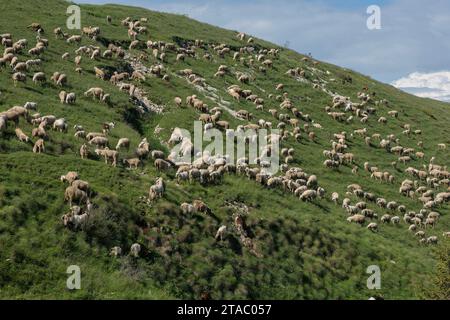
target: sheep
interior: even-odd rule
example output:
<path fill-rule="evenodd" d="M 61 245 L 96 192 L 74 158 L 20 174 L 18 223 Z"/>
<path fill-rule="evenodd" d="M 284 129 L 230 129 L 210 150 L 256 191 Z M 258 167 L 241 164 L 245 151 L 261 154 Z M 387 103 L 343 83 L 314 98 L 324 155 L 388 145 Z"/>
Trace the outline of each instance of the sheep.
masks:
<path fill-rule="evenodd" d="M 33 153 L 39 153 L 39 154 L 45 151 L 44 141 L 43 139 L 39 139 L 39 141 L 38 139 L 34 145 L 33 149 Z"/>
<path fill-rule="evenodd" d="M 57 119 L 53 124 L 53 129 L 60 132 L 67 132 L 68 126 L 65 119 L 63 118 L 59 119 Z"/>
<path fill-rule="evenodd" d="M 62 86 L 66 85 L 68 80 L 67 79 L 67 75 L 63 74 L 60 74 L 60 75 L 57 80 L 55 85 Z"/>
<path fill-rule="evenodd" d="M 333 192 L 335 193 L 332 193 L 331 199 L 336 205 L 340 204 L 338 203 L 339 201 L 339 194 L 337 192 Z"/>
<path fill-rule="evenodd" d="M 300 200 L 307 201 L 313 201 L 317 196 L 317 191 L 313 190 L 307 190 L 301 194 L 300 199 Z"/>
<path fill-rule="evenodd" d="M 112 50 L 105 50 L 102 55 L 103 58 L 112 58 L 113 54 Z"/>
<path fill-rule="evenodd" d="M 400 217 L 396 216 L 392 217 L 390 222 L 395 225 L 401 224 L 400 223 Z"/>
<path fill-rule="evenodd" d="M 350 223 L 354 223 L 362 225 L 365 223 L 366 219 L 366 217 L 362 215 L 358 214 L 352 216 L 347 218 L 347 221 Z"/>
<path fill-rule="evenodd" d="M 313 175 L 311 175 L 308 179 L 306 184 L 308 188 L 315 188 L 317 186 L 318 182 L 317 176 Z"/>
<path fill-rule="evenodd" d="M 218 230 L 215 236 L 215 240 L 219 240 L 220 237 L 220 241 L 223 241 L 223 239 L 227 230 L 227 227 L 225 226 L 221 226 Z"/>
<path fill-rule="evenodd" d="M 118 142 L 115 149 L 118 151 L 123 148 L 125 148 L 128 152 L 129 150 L 131 141 L 127 138 L 121 138 Z"/>
<path fill-rule="evenodd" d="M 17 137 L 19 140 L 19 141 L 27 143 L 31 140 L 29 138 L 20 128 L 16 128 L 15 131 L 15 133 Z"/>
<path fill-rule="evenodd" d="M 165 171 L 169 170 L 172 166 L 171 163 L 168 162 L 162 159 L 156 159 L 154 163 L 154 165 L 157 169 L 159 171 Z"/>
<path fill-rule="evenodd" d="M 139 165 L 141 164 L 141 160 L 138 158 L 133 158 L 131 159 L 125 159 L 124 158 L 123 163 L 129 166 L 129 169 L 138 169 Z"/>
<path fill-rule="evenodd" d="M 197 212 L 207 214 L 211 213 L 211 210 L 203 201 L 199 200 L 195 200 L 193 203 L 194 208 L 195 212 Z"/>
<path fill-rule="evenodd" d="M 426 243 L 432 245 L 436 245 L 438 242 L 438 238 L 436 236 L 432 236 L 432 237 L 427 238 Z"/>
<path fill-rule="evenodd" d="M 373 232 L 379 231 L 378 230 L 378 224 L 376 223 L 370 223 L 367 227 L 367 229 Z"/>
<path fill-rule="evenodd" d="M 38 104 L 35 102 L 26 102 L 23 107 L 27 110 L 37 110 Z"/>
<path fill-rule="evenodd" d="M 26 72 L 28 68 L 26 63 L 24 62 L 19 62 L 21 63 L 17 63 L 13 69 L 14 72 Z"/>
<path fill-rule="evenodd" d="M 102 80 L 105 80 L 106 75 L 104 71 L 101 69 L 97 67 L 94 67 L 94 69 L 96 77 Z"/>
<path fill-rule="evenodd" d="M 92 138 L 89 142 L 90 145 L 94 145 L 100 148 L 104 148 L 108 146 L 109 142 L 109 140 L 105 137 L 101 136 L 97 136 L 97 137 Z"/>
<path fill-rule="evenodd" d="M 67 174 L 60 177 L 60 181 L 63 182 L 67 182 L 71 185 L 74 181 L 79 179 L 79 176 L 77 172 L 71 171 L 72 172 L 68 172 Z"/>
<path fill-rule="evenodd" d="M 96 137 L 104 137 L 106 136 L 102 133 L 95 132 L 91 132 L 86 135 L 86 139 L 89 141 Z"/>
<path fill-rule="evenodd" d="M 115 258 L 116 258 L 122 255 L 122 248 L 117 246 L 116 246 L 112 248 L 111 247 L 110 253 L 109 255 Z"/>
<path fill-rule="evenodd" d="M 104 93 L 103 89 L 98 87 L 94 87 L 96 88 L 91 88 L 84 93 L 85 96 L 87 97 L 92 96 L 94 99 L 94 101 L 97 97 L 100 100 L 102 100 Z"/>
<path fill-rule="evenodd" d="M 382 216 L 381 221 L 383 223 L 390 223 L 391 221 L 391 216 L 386 214 L 387 215 Z"/>
<path fill-rule="evenodd" d="M 184 203 L 179 207 L 184 215 L 189 215 L 194 213 L 195 211 L 195 209 L 193 205 L 192 204 Z"/>
<path fill-rule="evenodd" d="M 14 86 L 17 86 L 17 83 L 20 82 L 26 82 L 26 74 L 19 72 L 17 72 L 13 74 L 12 77 L 14 84 Z"/>
<path fill-rule="evenodd" d="M 103 149 L 96 149 L 95 152 L 98 155 L 104 157 L 105 161 L 105 165 L 106 163 L 107 165 L 110 160 L 113 167 L 114 167 L 118 166 L 117 165 L 119 154 L 118 152 L 114 150 L 110 150 L 107 148 Z"/>
<path fill-rule="evenodd" d="M 82 39 L 82 37 L 78 35 L 74 35 L 67 38 L 66 42 L 69 44 L 76 43 L 80 43 Z"/>
<path fill-rule="evenodd" d="M 38 72 L 34 74 L 32 80 L 35 84 L 41 84 L 45 82 L 46 82 L 46 78 L 45 73 L 41 72 Z"/>
<path fill-rule="evenodd" d="M 72 206 L 73 202 L 74 201 L 78 201 L 78 204 L 84 204 L 87 202 L 88 198 L 87 194 L 83 191 L 78 189 L 78 188 L 72 186 L 68 186 L 70 187 L 66 188 L 65 193 L 64 200 L 69 202 L 69 205 Z"/>
<path fill-rule="evenodd" d="M 83 144 L 80 148 L 80 153 L 81 159 L 87 159 L 89 155 L 89 152 L 86 144 Z"/>
<path fill-rule="evenodd" d="M 182 105 L 182 99 L 179 97 L 175 97 L 174 100 L 175 104 L 179 107 L 183 106 Z"/>
<path fill-rule="evenodd" d="M 88 182 L 81 180 L 77 179 L 71 183 L 71 186 L 80 190 L 86 192 L 87 195 L 90 195 L 91 191 L 90 185 Z"/>
<path fill-rule="evenodd" d="M 139 257 L 141 250 L 141 245 L 136 243 L 132 245 L 130 249 L 130 255 L 134 258 L 139 258 Z"/>
<path fill-rule="evenodd" d="M 153 201 L 159 198 L 162 198 L 165 191 L 165 184 L 163 179 L 162 178 L 158 178 L 158 179 L 154 185 L 150 187 L 149 194 L 149 198 L 152 202 Z"/>
<path fill-rule="evenodd" d="M 76 94 L 74 93 L 68 93 L 65 99 L 65 103 L 68 104 L 75 104 L 76 100 Z"/>
<path fill-rule="evenodd" d="M 65 91 L 60 91 L 59 96 L 60 102 L 64 104 L 65 102 L 66 104 L 67 92 Z"/>

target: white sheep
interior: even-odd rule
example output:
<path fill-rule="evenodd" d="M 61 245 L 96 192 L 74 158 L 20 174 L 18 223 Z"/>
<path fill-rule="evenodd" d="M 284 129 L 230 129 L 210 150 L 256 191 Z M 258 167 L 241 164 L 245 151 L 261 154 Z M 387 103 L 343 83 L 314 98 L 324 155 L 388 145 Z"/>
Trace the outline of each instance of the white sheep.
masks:
<path fill-rule="evenodd" d="M 218 230 L 216 234 L 215 238 L 217 241 L 220 237 L 220 241 L 223 241 L 223 239 L 227 230 L 227 227 L 225 226 L 221 226 Z"/>
<path fill-rule="evenodd" d="M 116 146 L 116 149 L 117 151 L 123 148 L 129 150 L 131 142 L 130 141 L 128 138 L 121 138 L 118 142 Z"/>
<path fill-rule="evenodd" d="M 135 258 L 138 258 L 140 254 L 141 250 L 141 245 L 136 243 L 132 245 L 130 249 L 130 255 Z"/>

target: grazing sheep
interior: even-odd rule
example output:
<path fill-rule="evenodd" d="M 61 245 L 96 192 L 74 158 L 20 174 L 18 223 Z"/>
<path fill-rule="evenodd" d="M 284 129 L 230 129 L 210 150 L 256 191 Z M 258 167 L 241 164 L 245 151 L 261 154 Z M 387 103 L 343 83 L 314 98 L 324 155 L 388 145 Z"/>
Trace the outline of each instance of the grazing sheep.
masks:
<path fill-rule="evenodd" d="M 116 258 L 122 255 L 122 248 L 117 246 L 116 246 L 112 248 L 111 248 L 110 252 L 110 256 L 114 257 L 115 258 Z"/>
<path fill-rule="evenodd" d="M 132 245 L 130 249 L 130 255 L 135 258 L 139 258 L 139 257 L 141 250 L 141 245 L 136 243 Z"/>
<path fill-rule="evenodd" d="M 156 159 L 154 163 L 154 165 L 157 169 L 159 171 L 165 171 L 169 170 L 172 166 L 171 163 L 168 162 L 162 159 Z"/>
<path fill-rule="evenodd" d="M 74 181 L 79 179 L 79 176 L 77 172 L 70 171 L 72 172 L 68 172 L 67 174 L 60 177 L 60 181 L 63 182 L 67 182 L 71 185 Z"/>
<path fill-rule="evenodd" d="M 67 132 L 68 128 L 68 126 L 65 119 L 63 118 L 59 119 L 57 119 L 53 124 L 53 129 L 60 132 Z"/>
<path fill-rule="evenodd" d="M 39 139 L 39 141 L 38 139 L 34 145 L 33 149 L 33 153 L 37 153 L 39 154 L 45 151 L 44 141 L 43 139 Z"/>
<path fill-rule="evenodd" d="M 28 110 L 37 110 L 38 104 L 35 102 L 26 102 L 24 106 L 23 107 Z"/>
<path fill-rule="evenodd" d="M 333 192 L 335 193 L 332 193 L 331 199 L 337 206 L 339 203 L 339 194 L 337 192 Z"/>
<path fill-rule="evenodd" d="M 83 144 L 80 148 L 80 153 L 81 159 L 87 159 L 89 155 L 89 153 L 88 148 L 86 144 Z"/>
<path fill-rule="evenodd" d="M 61 73 L 56 81 L 56 85 L 61 86 L 62 86 L 66 85 L 68 81 L 67 76 L 68 75 L 62 74 Z"/>
<path fill-rule="evenodd" d="M 395 216 L 393 217 L 392 217 L 390 222 L 395 225 L 401 224 L 400 223 L 401 219 L 399 218 L 401 217 Z"/>
<path fill-rule="evenodd" d="M 218 240 L 220 237 L 220 241 L 223 241 L 223 239 L 226 233 L 227 229 L 227 227 L 225 226 L 221 226 L 218 230 L 215 237 L 215 240 Z"/>
<path fill-rule="evenodd" d="M 179 107 L 183 106 L 182 105 L 182 99 L 180 97 L 176 97 L 174 100 L 175 104 Z"/>
<path fill-rule="evenodd" d="M 354 223 L 362 225 L 365 223 L 366 219 L 366 217 L 362 215 L 358 214 L 352 216 L 346 219 L 350 223 Z"/>
<path fill-rule="evenodd" d="M 60 102 L 64 104 L 66 101 L 67 96 L 67 92 L 65 91 L 60 91 L 59 96 Z"/>
<path fill-rule="evenodd" d="M 90 185 L 88 182 L 81 180 L 76 180 L 72 182 L 71 185 L 73 187 L 83 191 L 86 192 L 87 195 L 90 195 L 91 192 Z"/>
<path fill-rule="evenodd" d="M 17 137 L 19 140 L 19 141 L 27 143 L 31 140 L 29 138 L 20 128 L 16 128 L 15 131 L 15 133 Z"/>
<path fill-rule="evenodd" d="M 150 187 L 149 194 L 149 198 L 152 202 L 153 201 L 159 198 L 162 198 L 165 191 L 165 184 L 163 179 L 162 178 L 158 178 L 158 179 L 154 185 Z"/>
<path fill-rule="evenodd" d="M 65 103 L 68 104 L 75 104 L 76 100 L 76 94 L 74 93 L 68 93 L 65 99 Z"/>
<path fill-rule="evenodd" d="M 196 212 L 207 214 L 211 213 L 211 210 L 203 201 L 199 200 L 195 200 L 193 203 L 194 208 Z"/>
<path fill-rule="evenodd" d="M 300 200 L 305 201 L 313 201 L 316 197 L 317 199 L 317 191 L 313 190 L 306 190 L 305 192 L 301 194 L 300 199 Z"/>
<path fill-rule="evenodd" d="M 14 83 L 14 86 L 17 86 L 17 83 L 20 82 L 26 82 L 26 74 L 19 72 L 17 72 L 12 75 L 12 79 Z"/>
<path fill-rule="evenodd" d="M 104 95 L 104 92 L 102 88 L 95 87 L 97 88 L 91 88 L 84 93 L 85 96 L 87 97 L 91 96 L 95 99 L 97 98 L 101 101 Z"/>
<path fill-rule="evenodd" d="M 180 206 L 182 212 L 184 215 L 193 214 L 195 211 L 195 209 L 193 205 L 192 204 L 184 203 Z"/>
<path fill-rule="evenodd" d="M 129 166 L 129 169 L 138 169 L 139 165 L 141 164 L 141 160 L 138 158 L 133 158 L 131 159 L 125 159 L 124 158 L 123 163 Z"/>
<path fill-rule="evenodd" d="M 426 237 L 424 236 L 426 236 L 424 231 L 420 231 L 415 234 L 416 237 L 422 239 Z"/>
<path fill-rule="evenodd" d="M 80 43 L 82 41 L 82 37 L 78 35 L 74 35 L 67 38 L 66 42 L 70 44 L 75 43 Z"/>
<path fill-rule="evenodd" d="M 432 236 L 428 238 L 427 237 L 426 243 L 432 245 L 436 245 L 438 242 L 438 238 L 436 236 Z"/>
<path fill-rule="evenodd" d="M 118 142 L 116 146 L 116 150 L 118 151 L 123 148 L 125 148 L 128 152 L 129 150 L 131 141 L 127 138 L 121 138 Z"/>
<path fill-rule="evenodd" d="M 101 136 L 97 136 L 97 137 L 92 138 L 89 142 L 90 145 L 94 145 L 100 148 L 105 148 L 108 146 L 109 142 L 109 140 L 105 137 Z"/>
<path fill-rule="evenodd" d="M 32 80 L 35 84 L 41 84 L 45 82 L 46 82 L 46 78 L 45 73 L 41 72 L 38 72 L 34 74 Z"/>
<path fill-rule="evenodd" d="M 378 230 L 378 224 L 376 223 L 371 223 L 367 226 L 367 230 L 368 229 L 373 232 L 379 231 Z"/>
<path fill-rule="evenodd" d="M 107 148 L 103 149 L 96 149 L 95 152 L 98 155 L 104 157 L 105 161 L 105 165 L 106 163 L 107 165 L 110 160 L 113 167 L 114 167 L 118 166 L 117 165 L 119 154 L 118 152 L 114 150 L 110 150 Z"/>
<path fill-rule="evenodd" d="M 64 199 L 70 203 L 68 204 L 72 207 L 73 201 L 78 201 L 78 204 L 84 204 L 87 202 L 88 198 L 87 194 L 83 191 L 78 189 L 78 188 L 71 186 L 69 186 L 66 190 Z"/>

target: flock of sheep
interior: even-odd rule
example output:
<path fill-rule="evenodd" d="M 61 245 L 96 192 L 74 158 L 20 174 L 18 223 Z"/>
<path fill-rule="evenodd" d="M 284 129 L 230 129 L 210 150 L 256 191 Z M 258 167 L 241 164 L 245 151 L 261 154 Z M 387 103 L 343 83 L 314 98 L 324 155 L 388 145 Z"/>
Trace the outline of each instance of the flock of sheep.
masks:
<path fill-rule="evenodd" d="M 289 192 L 302 201 L 311 202 L 329 198 L 348 213 L 347 222 L 363 225 L 375 232 L 380 229 L 379 223 L 398 225 L 403 221 L 411 232 L 424 244 L 438 243 L 437 235 L 427 235 L 429 228 L 434 228 L 440 219 L 439 209 L 450 200 L 450 174 L 446 167 L 435 163 L 435 158 L 421 168 L 411 167 L 405 170 L 412 178 L 401 183 L 400 194 L 423 203 L 423 209 L 418 212 L 408 210 L 405 206 L 364 191 L 362 187 L 356 184 L 348 187 L 346 198 L 341 202 L 338 192 L 328 192 L 320 186 L 318 177 L 292 165 L 295 161 L 296 153 L 294 148 L 282 148 L 281 154 L 283 162 L 280 166 L 281 175 L 273 176 L 268 170 L 268 162 L 275 144 L 281 144 L 291 139 L 298 143 L 305 139 L 316 141 L 316 131 L 324 128 L 312 118 L 297 108 L 280 82 L 273 87 L 275 93 L 263 98 L 251 90 L 241 88 L 254 80 L 254 74 L 235 71 L 222 63 L 214 75 L 217 79 L 232 74 L 237 82 L 228 87 L 226 92 L 237 105 L 243 100 L 253 103 L 255 111 L 266 112 L 268 119 L 256 119 L 252 111 L 244 109 L 232 112 L 220 106 L 212 108 L 196 94 L 184 98 L 175 96 L 174 103 L 179 108 L 189 107 L 197 111 L 206 131 L 216 128 L 226 132 L 229 138 L 237 132 L 277 128 L 281 133 L 266 136 L 268 144 L 254 164 L 245 157 L 231 164 L 228 157 L 199 152 L 198 160 L 191 164 L 177 163 L 177 153 L 166 154 L 159 150 L 153 150 L 145 137 L 134 150 L 135 157 L 121 159 L 121 150 L 130 151 L 131 140 L 123 136 L 112 150 L 109 134 L 116 127 L 114 122 L 105 122 L 99 132 L 86 132 L 82 125 L 74 125 L 74 136 L 82 141 L 79 151 L 80 158 L 86 159 L 96 155 L 114 167 L 121 164 L 135 170 L 151 157 L 156 169 L 161 172 L 175 169 L 178 184 L 199 182 L 204 185 L 221 183 L 225 174 L 244 176 L 269 189 L 277 188 Z M 136 99 L 141 99 L 139 85 L 148 77 L 158 77 L 169 82 L 171 75 L 164 66 L 172 53 L 177 61 L 191 59 L 202 59 L 209 61 L 230 56 L 237 63 L 265 74 L 273 67 L 280 53 L 279 49 L 256 49 L 253 39 L 240 32 L 236 37 L 246 44 L 234 52 L 227 44 L 206 44 L 200 40 L 180 46 L 160 41 L 142 41 L 137 38 L 147 33 L 147 19 L 134 20 L 127 18 L 120 22 L 126 29 L 131 44 L 126 49 L 110 44 L 106 50 L 94 45 L 81 46 L 75 49 L 74 66 L 76 73 L 83 73 L 83 59 L 133 59 L 134 71 L 110 74 L 96 66 L 93 71 L 99 80 L 109 82 Z M 392 165 L 395 169 L 416 159 L 424 160 L 423 142 L 416 143 L 418 149 L 402 146 L 396 132 L 385 137 L 375 132 L 371 134 L 365 125 L 372 117 L 376 117 L 380 107 L 391 108 L 387 100 L 377 100 L 365 89 L 358 95 L 359 103 L 352 102 L 348 97 L 331 94 L 331 104 L 324 108 L 324 112 L 336 121 L 349 124 L 359 120 L 362 128 L 348 132 L 336 132 L 330 142 L 330 149 L 323 151 L 325 169 L 335 170 L 344 165 L 352 165 L 354 175 L 359 174 L 358 157 L 349 151 L 348 141 L 363 140 L 368 148 L 381 148 L 399 157 Z M 5 131 L 9 123 L 14 124 L 16 137 L 23 143 L 33 143 L 33 152 L 43 154 L 50 130 L 68 133 L 69 123 L 63 118 L 37 113 L 38 103 L 29 102 L 0 113 L 0 132 Z M 0 40 L 5 49 L 0 62 L 0 68 L 11 67 L 14 86 L 27 80 L 28 72 L 34 72 L 31 76 L 36 86 L 47 82 L 47 75 L 38 69 L 43 65 L 41 58 L 49 46 L 49 40 L 42 37 L 44 30 L 38 22 L 28 26 L 37 32 L 36 45 L 26 52 L 34 58 L 21 63 L 18 57 L 29 45 L 27 38 L 13 42 L 11 33 L 0 35 Z M 62 217 L 63 225 L 78 230 L 88 219 L 93 207 L 89 183 L 81 180 L 76 172 L 70 172 L 60 178 L 69 184 L 65 192 L 65 200 L 70 204 L 70 212 Z M 79 45 L 85 36 L 95 41 L 102 32 L 99 27 L 84 27 L 81 35 L 68 35 L 59 28 L 54 29 L 55 41 L 65 41 L 69 44 Z M 49 79 L 61 89 L 58 98 L 62 104 L 77 104 L 77 93 L 64 91 L 70 81 L 66 74 L 55 71 Z M 363 167 L 373 179 L 381 183 L 396 184 L 395 174 L 366 162 Z M 193 155 L 197 153 L 191 141 L 175 129 L 168 144 L 181 144 L 180 155 Z M 196 89 L 206 88 L 209 84 L 191 69 L 183 69 L 173 75 L 183 78 Z M 256 255 L 261 256 L 255 245 L 245 232 L 243 216 L 236 216 L 234 226 L 241 237 L 241 242 Z M 112 105 L 111 96 L 99 86 L 85 90 L 84 95 L 104 104 Z M 163 178 L 159 178 L 149 189 L 148 200 L 156 201 L 164 196 L 166 184 Z M 180 210 L 186 214 L 197 212 L 208 214 L 211 210 L 200 199 L 191 204 L 183 203 Z M 400 112 L 391 109 L 386 117 L 377 117 L 376 121 L 383 126 L 390 121 L 400 121 Z M 229 122 L 222 119 L 224 112 L 228 112 L 237 119 L 248 123 L 233 130 Z M 305 69 L 295 68 L 287 71 L 285 76 L 305 81 Z M 406 136 L 421 136 L 422 131 L 407 124 L 403 124 L 404 131 L 400 134 Z M 30 137 L 19 127 L 21 118 L 34 126 Z M 214 238 L 219 241 L 224 240 L 229 227 L 221 225 Z M 149 50 L 156 61 L 150 68 L 142 67 L 149 59 L 144 50 Z M 134 244 L 129 251 L 132 256 L 138 257 L 141 251 L 140 244 Z M 110 254 L 117 257 L 123 253 L 121 247 L 113 247 Z M 267 100 L 278 102 L 279 106 L 266 110 Z M 312 82 L 314 88 L 328 92 L 321 82 Z M 317 62 L 304 57 L 303 62 L 317 67 Z M 72 53 L 63 52 L 61 60 L 69 60 Z M 133 50 L 140 50 L 140 56 L 132 56 Z M 197 54 L 199 48 L 206 52 L 202 57 Z M 437 148 L 445 150 L 447 145 L 440 143 Z M 359 202 L 352 204 L 352 196 L 358 197 Z M 106 21 L 111 24 L 112 18 L 108 16 Z M 255 142 L 250 137 L 246 143 Z M 450 237 L 449 231 L 442 236 Z"/>

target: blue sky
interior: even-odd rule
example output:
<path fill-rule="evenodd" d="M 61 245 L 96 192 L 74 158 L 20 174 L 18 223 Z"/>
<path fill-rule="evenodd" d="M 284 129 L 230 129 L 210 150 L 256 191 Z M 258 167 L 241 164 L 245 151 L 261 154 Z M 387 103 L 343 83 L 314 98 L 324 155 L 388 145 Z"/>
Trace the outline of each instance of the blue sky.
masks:
<path fill-rule="evenodd" d="M 242 31 L 281 45 L 288 43 L 290 48 L 303 53 L 312 53 L 315 58 L 355 70 L 387 83 L 400 84 L 407 90 L 411 88 L 422 88 L 421 92 L 428 89 L 434 92 L 447 89 L 450 78 L 446 78 L 450 69 L 450 1 L 446 0 L 309 0 L 248 0 L 244 1 L 230 0 L 80 0 L 85 3 L 119 3 L 138 6 L 160 11 L 186 14 L 192 18 L 229 29 Z M 368 16 L 366 10 L 369 5 L 378 5 L 381 9 L 381 30 L 367 30 L 366 23 Z M 441 96 L 450 98 L 450 92 L 441 92 Z M 434 85 L 429 88 L 424 85 Z"/>

